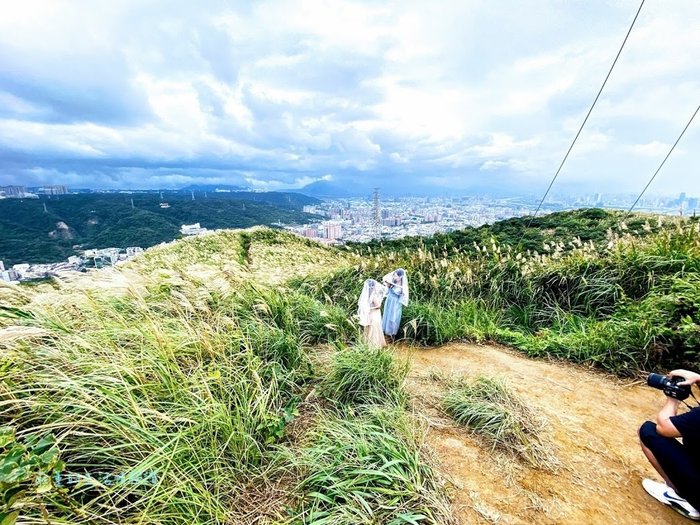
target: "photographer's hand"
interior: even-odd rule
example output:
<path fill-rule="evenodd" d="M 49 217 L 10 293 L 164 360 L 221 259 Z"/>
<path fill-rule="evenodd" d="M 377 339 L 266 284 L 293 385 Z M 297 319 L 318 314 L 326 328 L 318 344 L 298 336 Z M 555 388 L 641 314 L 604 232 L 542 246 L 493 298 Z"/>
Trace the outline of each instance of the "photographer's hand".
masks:
<path fill-rule="evenodd" d="M 700 374 L 682 369 L 672 370 L 668 375 L 671 376 L 678 376 L 682 377 L 686 380 L 678 384 L 682 386 L 696 384 L 700 383 Z"/>

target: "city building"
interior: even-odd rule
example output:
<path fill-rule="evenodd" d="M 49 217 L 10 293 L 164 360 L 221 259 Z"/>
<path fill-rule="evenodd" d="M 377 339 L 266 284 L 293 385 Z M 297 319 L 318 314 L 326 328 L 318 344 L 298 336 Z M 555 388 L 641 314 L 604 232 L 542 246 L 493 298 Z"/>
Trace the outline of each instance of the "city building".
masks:
<path fill-rule="evenodd" d="M 338 239 L 342 237 L 342 228 L 340 224 L 336 222 L 327 222 L 323 224 L 324 237 L 325 239 L 334 240 Z"/>
<path fill-rule="evenodd" d="M 97 268 L 114 265 L 120 258 L 120 248 L 106 248 L 104 249 L 98 249 L 86 250 L 83 252 L 83 256 L 88 266 L 93 266 Z"/>
<path fill-rule="evenodd" d="M 140 247 L 127 247 L 125 251 L 126 251 L 126 253 L 127 257 L 131 257 L 135 256 L 144 252 L 144 249 Z"/>
<path fill-rule="evenodd" d="M 3 261 L 0 261 L 0 271 L 5 271 L 5 267 Z"/>
<path fill-rule="evenodd" d="M 0 271 L 0 280 L 7 282 L 15 282 L 19 281 L 20 277 L 21 277 L 19 273 L 13 269 L 6 270 Z"/>
<path fill-rule="evenodd" d="M 30 266 L 30 264 L 23 263 L 21 264 L 17 264 L 13 265 L 12 270 L 13 270 L 19 273 L 20 275 L 25 272 L 29 270 Z"/>
<path fill-rule="evenodd" d="M 207 229 L 200 226 L 200 223 L 196 223 L 191 225 L 181 225 L 180 231 L 182 235 L 187 236 L 199 235 L 208 231 Z"/>
<path fill-rule="evenodd" d="M 37 190 L 46 195 L 63 195 L 68 194 L 68 188 L 64 185 L 49 185 L 41 187 Z"/>
<path fill-rule="evenodd" d="M 0 194 L 7 198 L 37 198 L 39 197 L 35 194 L 27 192 L 26 187 L 24 186 L 0 186 Z"/>

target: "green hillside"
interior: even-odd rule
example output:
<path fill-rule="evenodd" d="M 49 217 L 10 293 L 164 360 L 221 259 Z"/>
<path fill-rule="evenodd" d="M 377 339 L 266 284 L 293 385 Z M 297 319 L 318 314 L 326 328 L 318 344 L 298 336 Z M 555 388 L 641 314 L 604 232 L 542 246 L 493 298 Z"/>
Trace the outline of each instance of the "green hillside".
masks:
<path fill-rule="evenodd" d="M 639 228 L 602 222 L 595 240 L 553 240 L 558 231 L 544 231 L 541 249 L 527 253 L 495 241 L 502 223 L 493 226 L 494 242 L 446 246 L 436 241 L 376 248 L 372 254 L 328 248 L 287 233 L 264 228 L 185 239 L 152 249 L 123 266 L 31 287 L 0 285 L 0 467 L 5 519 L 24 523 L 257 524 L 454 524 L 446 482 L 434 468 L 425 441 L 425 424 L 414 417 L 404 385 L 408 367 L 391 349 L 371 350 L 359 344 L 359 329 L 353 316 L 363 280 L 403 266 L 411 279 L 411 302 L 404 312 L 401 336 L 410 343 L 437 344 L 453 340 L 503 342 L 532 356 L 572 360 L 626 376 L 683 365 L 697 368 L 700 337 L 700 234 L 694 221 L 640 219 Z M 447 410 L 459 419 L 473 400 L 473 388 L 455 382 Z M 576 222 L 599 212 L 574 212 L 557 216 L 561 224 Z"/>
<path fill-rule="evenodd" d="M 510 245 L 524 251 L 529 250 L 542 251 L 543 243 L 563 242 L 567 250 L 572 238 L 577 238 L 583 242 L 593 241 L 598 243 L 604 241 L 608 235 L 608 230 L 617 229 L 625 216 L 624 212 L 599 209 L 584 209 L 572 211 L 557 212 L 533 218 L 519 217 L 499 221 L 493 224 L 467 228 L 449 233 L 439 233 L 429 237 L 408 237 L 396 240 L 351 244 L 355 252 L 362 253 L 375 253 L 379 250 L 386 251 L 412 249 L 453 249 L 472 248 L 474 244 L 491 244 L 492 238 L 498 245 Z M 649 223 L 650 231 L 655 231 L 658 227 L 658 218 L 650 219 L 640 214 L 635 214 L 625 220 L 625 226 L 640 235 L 645 234 L 644 225 Z"/>
<path fill-rule="evenodd" d="M 594 365 L 619 374 L 633 374 L 639 370 L 680 366 L 697 367 L 700 330 L 700 237 L 696 220 L 636 215 L 624 220 L 623 213 L 598 210 L 583 210 L 553 214 L 529 223 L 528 218 L 512 219 L 487 226 L 422 239 L 407 239 L 369 246 L 354 246 L 349 249 L 362 257 L 362 263 L 322 280 L 311 276 L 296 282 L 300 288 L 350 312 L 355 308 L 357 284 L 370 277 L 377 277 L 397 267 L 405 268 L 411 278 L 412 303 L 404 313 L 403 335 L 430 345 L 455 340 L 489 340 L 513 345 L 533 356 L 553 356 Z"/>
<path fill-rule="evenodd" d="M 245 228 L 257 225 L 269 225 L 276 222 L 291 223 L 308 221 L 310 216 L 301 212 L 302 206 L 317 200 L 296 194 L 239 192 L 232 194 L 196 194 L 196 200 L 192 200 L 190 195 L 170 193 L 161 198 L 157 193 L 135 194 L 87 194 L 69 195 L 38 200 L 24 200 L 10 199 L 0 200 L 0 259 L 7 264 L 56 262 L 75 254 L 74 246 L 93 248 L 140 246 L 144 248 L 177 238 L 182 224 L 199 223 L 207 229 Z M 170 208 L 161 208 L 160 202 L 167 202 Z"/>

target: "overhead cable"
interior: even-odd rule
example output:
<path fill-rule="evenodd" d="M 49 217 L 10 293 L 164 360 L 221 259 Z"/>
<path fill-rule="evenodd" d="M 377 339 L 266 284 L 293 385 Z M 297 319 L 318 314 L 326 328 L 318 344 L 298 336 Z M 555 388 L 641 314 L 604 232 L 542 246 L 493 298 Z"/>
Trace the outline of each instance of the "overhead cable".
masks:
<path fill-rule="evenodd" d="M 624 220 L 629 217 L 632 211 L 656 177 L 673 151 L 700 110 L 700 106 L 698 106 L 688 122 L 680 134 L 675 142 L 671 147 L 667 154 L 646 185 L 642 191 L 627 212 L 627 213 L 623 219 Z"/>
<path fill-rule="evenodd" d="M 584 119 L 565 155 L 541 200 L 535 212 L 528 223 L 527 228 L 529 228 L 532 222 L 541 208 L 554 183 L 562 169 L 567 159 L 582 131 L 598 100 L 622 52 L 641 11 L 644 4 L 645 0 L 642 0 L 636 13 L 613 62 L 609 69 L 607 74 L 597 94 Z"/>

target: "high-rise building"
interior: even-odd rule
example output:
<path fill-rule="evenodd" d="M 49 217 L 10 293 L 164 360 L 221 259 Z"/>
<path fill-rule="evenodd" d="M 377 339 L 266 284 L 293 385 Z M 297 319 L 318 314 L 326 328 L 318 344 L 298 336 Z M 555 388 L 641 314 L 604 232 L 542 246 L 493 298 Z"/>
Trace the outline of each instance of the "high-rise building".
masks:
<path fill-rule="evenodd" d="M 48 195 L 63 195 L 68 194 L 68 188 L 64 185 L 47 185 L 39 189 L 39 192 Z"/>
<path fill-rule="evenodd" d="M 4 193 L 6 197 L 11 197 L 20 198 L 24 196 L 27 192 L 26 187 L 22 186 L 0 186 L 0 192 Z"/>
<path fill-rule="evenodd" d="M 324 238 L 331 240 L 338 239 L 342 237 L 342 229 L 340 224 L 336 223 L 328 222 L 323 225 L 324 229 Z"/>

